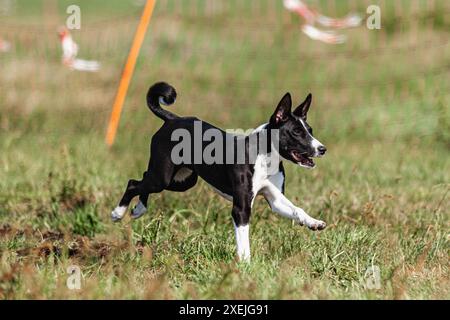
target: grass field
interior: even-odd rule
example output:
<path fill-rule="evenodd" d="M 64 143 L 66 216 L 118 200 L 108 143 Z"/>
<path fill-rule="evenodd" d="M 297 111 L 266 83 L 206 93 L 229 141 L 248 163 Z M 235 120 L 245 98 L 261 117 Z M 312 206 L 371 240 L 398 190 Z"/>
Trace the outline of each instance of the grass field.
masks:
<path fill-rule="evenodd" d="M 449 7 L 445 0 L 435 1 L 430 12 L 426 1 L 383 1 L 382 29 L 374 32 L 363 27 L 343 32 L 350 36 L 346 45 L 328 46 L 309 39 L 299 29 L 300 21 L 283 11 L 281 1 L 262 1 L 260 6 L 252 6 L 250 1 L 231 1 L 203 12 L 205 1 L 159 2 L 130 87 L 116 143 L 111 150 L 103 143 L 106 126 L 121 72 L 142 8 L 133 1 L 86 1 L 21 1 L 9 16 L 0 17 L 0 36 L 14 44 L 13 52 L 0 54 L 0 298 L 7 299 L 110 299 L 190 299 L 195 298 L 274 299 L 450 299 L 449 285 L 450 91 Z M 313 216 L 327 222 L 327 229 L 316 234 L 271 212 L 263 199 L 256 200 L 251 222 L 252 264 L 237 264 L 230 203 L 216 195 L 204 182 L 183 194 L 166 192 L 150 197 L 148 214 L 140 220 L 112 224 L 109 216 L 130 178 L 140 178 L 147 165 L 149 139 L 162 123 L 144 106 L 148 86 L 160 79 L 175 85 L 180 95 L 172 110 L 181 115 L 194 115 L 225 128 L 254 128 L 267 121 L 280 97 L 289 90 L 297 103 L 311 91 L 314 97 L 309 119 L 316 135 L 329 149 L 326 157 L 318 161 L 316 170 L 308 171 L 287 163 L 287 196 Z M 83 26 L 73 34 L 80 46 L 80 57 L 101 60 L 103 69 L 95 75 L 65 70 L 60 61 L 60 51 L 55 29 L 65 21 L 65 6 L 75 3 L 81 5 Z M 68 266 L 79 265 L 83 275 L 81 290 L 67 289 Z M 381 286 L 377 289 L 366 288 L 366 270 L 374 265 L 381 270 Z M 347 1 L 334 1 L 333 13 L 325 0 L 315 2 L 326 14 L 345 15 Z M 354 4 L 360 13 L 365 14 L 366 3 Z M 404 9 L 397 18 L 392 2 Z"/>

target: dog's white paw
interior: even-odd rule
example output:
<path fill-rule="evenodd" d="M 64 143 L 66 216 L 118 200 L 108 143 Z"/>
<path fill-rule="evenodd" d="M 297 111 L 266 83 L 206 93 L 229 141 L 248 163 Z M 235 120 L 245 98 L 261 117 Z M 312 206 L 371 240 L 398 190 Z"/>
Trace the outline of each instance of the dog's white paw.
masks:
<path fill-rule="evenodd" d="M 314 219 L 310 220 L 312 221 L 307 221 L 306 224 L 306 226 L 310 229 L 314 231 L 321 230 L 325 229 L 326 227 L 326 223 L 323 221 L 318 220 Z"/>
<path fill-rule="evenodd" d="M 113 222 L 117 222 L 123 219 L 124 216 L 126 212 L 127 208 L 126 206 L 118 206 L 113 210 L 111 214 L 111 218 Z"/>
<path fill-rule="evenodd" d="M 134 219 L 137 219 L 141 217 L 147 212 L 147 208 L 139 201 L 137 205 L 136 205 L 132 211 L 131 217 Z"/>

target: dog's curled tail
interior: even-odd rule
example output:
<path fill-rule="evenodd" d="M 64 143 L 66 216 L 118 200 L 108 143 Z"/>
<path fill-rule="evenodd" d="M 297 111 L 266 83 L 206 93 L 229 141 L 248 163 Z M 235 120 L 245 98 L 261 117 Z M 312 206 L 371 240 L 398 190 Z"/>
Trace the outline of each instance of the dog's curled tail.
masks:
<path fill-rule="evenodd" d="M 161 108 L 161 104 L 167 106 L 172 105 L 176 100 L 177 94 L 175 88 L 168 84 L 164 82 L 159 82 L 150 87 L 147 96 L 147 102 L 148 106 L 153 113 L 160 118 L 165 121 L 175 119 L 179 117 L 174 114 Z"/>

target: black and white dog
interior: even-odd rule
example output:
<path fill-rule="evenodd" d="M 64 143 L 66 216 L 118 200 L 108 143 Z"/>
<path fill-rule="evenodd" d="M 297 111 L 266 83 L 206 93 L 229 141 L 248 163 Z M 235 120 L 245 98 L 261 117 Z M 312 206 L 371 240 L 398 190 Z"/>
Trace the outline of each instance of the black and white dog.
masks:
<path fill-rule="evenodd" d="M 248 135 L 241 136 L 230 134 L 194 117 L 181 117 L 161 108 L 161 105 L 172 105 L 176 99 L 176 90 L 166 83 L 157 83 L 150 88 L 147 97 L 147 103 L 151 111 L 165 122 L 154 135 L 151 144 L 151 156 L 147 170 L 140 181 L 130 180 L 119 204 L 112 213 L 112 220 L 117 221 L 122 219 L 130 203 L 135 196 L 139 196 L 139 202 L 132 211 L 131 218 L 139 218 L 146 212 L 149 194 L 158 193 L 164 190 L 183 192 L 195 186 L 199 175 L 220 194 L 233 203 L 232 214 L 237 244 L 237 253 L 240 260 L 250 260 L 249 224 L 253 202 L 257 195 L 263 195 L 273 211 L 283 216 L 294 220 L 312 230 L 323 230 L 326 226 L 325 222 L 312 218 L 302 209 L 296 206 L 284 196 L 285 175 L 282 160 L 286 160 L 307 168 L 314 168 L 315 164 L 312 158 L 324 156 L 326 147 L 313 137 L 311 128 L 306 121 L 312 98 L 311 94 L 291 113 L 292 103 L 290 93 L 286 94 L 279 103 L 269 122 L 261 126 Z M 214 156 L 217 161 L 207 161 L 200 156 L 211 143 L 213 136 L 215 142 L 223 138 L 224 143 L 217 145 Z M 185 138 L 189 147 L 195 145 L 200 147 L 182 151 L 182 160 L 174 161 L 174 152 L 181 135 Z M 198 134 L 205 135 L 212 130 L 216 132 L 207 139 L 198 142 Z M 239 139 L 242 143 L 245 161 L 239 161 Z M 178 135 L 178 139 L 174 139 L 174 132 L 184 133 Z M 254 161 L 250 161 L 252 151 L 255 152 Z M 254 148 L 254 141 L 258 141 L 258 146 Z"/>

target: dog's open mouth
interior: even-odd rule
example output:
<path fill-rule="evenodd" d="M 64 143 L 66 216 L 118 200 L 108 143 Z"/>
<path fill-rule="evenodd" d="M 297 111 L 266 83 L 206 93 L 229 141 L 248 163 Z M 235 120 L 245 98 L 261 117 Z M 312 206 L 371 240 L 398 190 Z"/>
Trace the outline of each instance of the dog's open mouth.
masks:
<path fill-rule="evenodd" d="M 305 154 L 303 154 L 295 150 L 294 149 L 291 153 L 292 158 L 299 164 L 306 167 L 310 168 L 314 168 L 315 166 L 315 165 L 314 161 Z"/>

